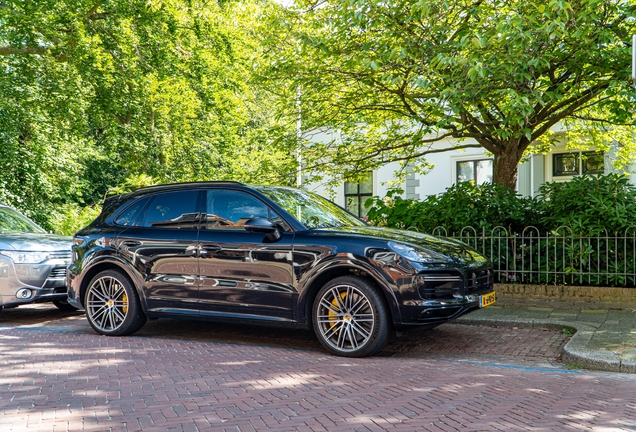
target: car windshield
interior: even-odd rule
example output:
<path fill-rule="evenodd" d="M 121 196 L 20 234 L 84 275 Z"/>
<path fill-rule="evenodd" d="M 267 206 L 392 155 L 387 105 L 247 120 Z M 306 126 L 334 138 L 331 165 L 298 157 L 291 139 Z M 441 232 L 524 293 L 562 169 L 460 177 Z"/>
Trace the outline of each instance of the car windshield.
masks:
<path fill-rule="evenodd" d="M 34 233 L 45 233 L 45 231 L 33 222 L 16 211 L 6 207 L 0 207 L 0 234 Z"/>
<path fill-rule="evenodd" d="M 254 187 L 284 209 L 309 229 L 335 227 L 358 226 L 366 226 L 363 222 L 340 207 L 316 194 L 298 189 L 277 187 L 259 186 Z"/>

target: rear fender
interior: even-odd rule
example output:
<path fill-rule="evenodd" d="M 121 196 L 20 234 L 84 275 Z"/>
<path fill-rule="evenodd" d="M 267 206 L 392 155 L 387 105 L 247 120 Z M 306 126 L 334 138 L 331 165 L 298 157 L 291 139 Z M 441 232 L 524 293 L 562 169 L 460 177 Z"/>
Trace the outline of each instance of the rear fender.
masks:
<path fill-rule="evenodd" d="M 119 270 L 129 278 L 137 292 L 143 312 L 147 312 L 147 303 L 141 287 L 143 286 L 143 278 L 134 268 L 130 263 L 114 255 L 100 255 L 91 261 L 82 271 L 84 278 L 79 282 L 80 292 L 80 302 L 83 304 L 85 294 L 89 284 L 93 277 L 99 273 L 106 270 Z"/>

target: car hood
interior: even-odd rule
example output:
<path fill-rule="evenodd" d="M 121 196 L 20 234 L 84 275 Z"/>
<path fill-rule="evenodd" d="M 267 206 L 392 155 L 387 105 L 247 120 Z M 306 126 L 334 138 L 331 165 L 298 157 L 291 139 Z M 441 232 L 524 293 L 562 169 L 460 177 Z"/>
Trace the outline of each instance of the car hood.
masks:
<path fill-rule="evenodd" d="M 70 251 L 72 246 L 72 237 L 45 233 L 20 233 L 16 234 L 0 234 L 0 250 L 38 251 Z"/>
<path fill-rule="evenodd" d="M 345 235 L 368 236 L 381 240 L 402 243 L 417 248 L 421 248 L 430 250 L 447 258 L 447 261 L 478 266 L 487 264 L 487 259 L 465 244 L 457 240 L 449 238 L 435 236 L 414 231 L 410 231 L 387 228 L 368 226 L 354 227 L 324 228 L 315 230 L 315 231 L 333 235 Z"/>

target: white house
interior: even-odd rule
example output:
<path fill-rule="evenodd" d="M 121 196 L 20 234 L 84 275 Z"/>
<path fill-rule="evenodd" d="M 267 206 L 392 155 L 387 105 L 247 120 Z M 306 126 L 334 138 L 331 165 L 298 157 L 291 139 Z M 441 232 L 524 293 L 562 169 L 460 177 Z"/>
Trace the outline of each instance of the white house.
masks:
<path fill-rule="evenodd" d="M 407 177 L 399 186 L 405 191 L 403 197 L 412 199 L 422 199 L 429 195 L 440 194 L 457 182 L 473 180 L 478 184 L 492 181 L 493 165 L 492 156 L 487 155 L 484 149 L 475 148 L 463 150 L 431 154 L 425 158 L 435 166 L 427 174 L 419 174 L 407 168 Z M 517 185 L 517 192 L 524 196 L 533 196 L 537 194 L 540 186 L 546 182 L 571 180 L 575 176 L 585 174 L 607 174 L 615 171 L 612 162 L 612 153 L 597 152 L 593 149 L 587 150 L 568 150 L 564 142 L 552 148 L 551 154 L 543 155 L 534 155 L 519 166 Z M 363 203 L 371 196 L 384 196 L 389 188 L 388 183 L 395 179 L 394 175 L 399 166 L 396 162 L 368 173 L 368 177 L 359 183 L 343 183 L 334 190 L 328 190 L 324 185 L 310 184 L 305 187 L 333 200 L 353 213 L 363 217 L 366 213 Z M 313 139 L 328 139 L 327 134 L 317 134 Z M 636 174 L 630 174 L 630 182 L 636 185 Z M 445 148 L 450 147 L 447 143 L 439 146 Z M 628 172 L 635 171 L 633 166 Z"/>

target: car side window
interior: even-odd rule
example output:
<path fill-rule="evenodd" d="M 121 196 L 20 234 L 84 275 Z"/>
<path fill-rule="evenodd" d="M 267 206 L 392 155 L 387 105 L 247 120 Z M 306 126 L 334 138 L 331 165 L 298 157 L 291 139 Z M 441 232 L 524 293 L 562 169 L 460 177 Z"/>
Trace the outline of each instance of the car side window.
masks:
<path fill-rule="evenodd" d="M 207 229 L 229 229 L 244 230 L 243 226 L 248 219 L 255 218 L 263 218 L 271 220 L 275 223 L 282 221 L 268 206 L 254 196 L 240 191 L 226 190 L 208 190 L 206 201 L 206 223 L 205 225 Z M 281 228 L 287 230 L 285 226 Z"/>
<path fill-rule="evenodd" d="M 148 202 L 148 198 L 144 198 L 139 200 L 135 202 L 123 211 L 120 215 L 115 218 L 115 224 L 125 226 L 130 226 L 135 225 L 140 215 Z"/>
<path fill-rule="evenodd" d="M 198 228 L 199 218 L 199 214 L 197 210 L 198 191 L 179 191 L 160 194 L 156 195 L 152 200 L 146 210 L 143 226 L 147 227 L 175 229 L 194 228 Z"/>

